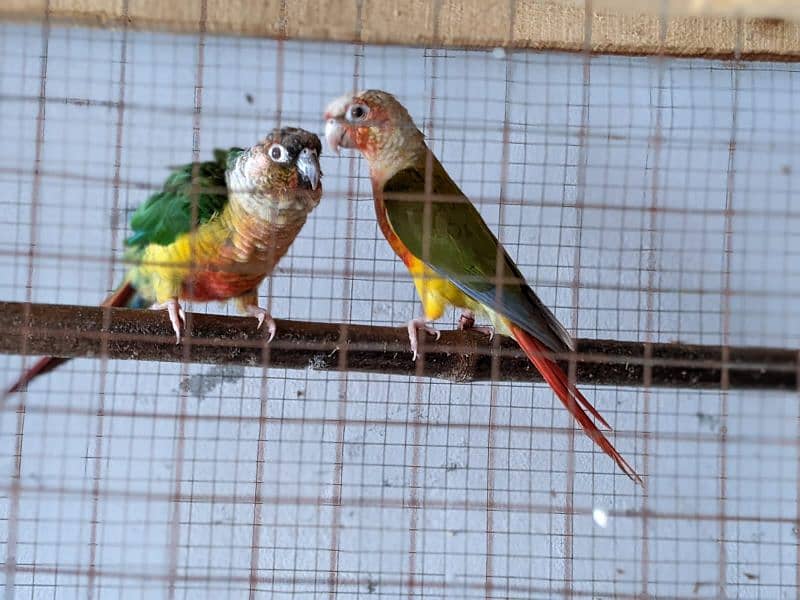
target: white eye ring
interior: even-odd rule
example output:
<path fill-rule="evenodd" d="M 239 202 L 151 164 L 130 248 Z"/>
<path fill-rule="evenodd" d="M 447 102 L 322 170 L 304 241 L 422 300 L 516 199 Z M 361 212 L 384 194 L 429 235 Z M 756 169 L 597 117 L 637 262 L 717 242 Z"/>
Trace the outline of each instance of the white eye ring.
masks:
<path fill-rule="evenodd" d="M 281 145 L 276 143 L 271 146 L 268 150 L 267 154 L 272 161 L 276 163 L 285 163 L 289 161 L 289 154 L 285 147 Z"/>
<path fill-rule="evenodd" d="M 349 106 L 347 110 L 346 116 L 347 120 L 352 122 L 364 120 L 368 116 L 369 112 L 369 107 L 363 104 L 356 103 Z"/>

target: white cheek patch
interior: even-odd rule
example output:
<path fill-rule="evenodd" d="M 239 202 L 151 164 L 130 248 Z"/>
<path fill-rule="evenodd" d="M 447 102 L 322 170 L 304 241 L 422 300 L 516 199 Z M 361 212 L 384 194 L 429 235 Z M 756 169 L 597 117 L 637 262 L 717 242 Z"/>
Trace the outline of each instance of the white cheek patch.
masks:
<path fill-rule="evenodd" d="M 266 171 L 269 166 L 270 160 L 263 152 L 254 152 L 248 159 L 245 166 L 245 176 L 249 179 L 256 179 L 262 175 Z"/>

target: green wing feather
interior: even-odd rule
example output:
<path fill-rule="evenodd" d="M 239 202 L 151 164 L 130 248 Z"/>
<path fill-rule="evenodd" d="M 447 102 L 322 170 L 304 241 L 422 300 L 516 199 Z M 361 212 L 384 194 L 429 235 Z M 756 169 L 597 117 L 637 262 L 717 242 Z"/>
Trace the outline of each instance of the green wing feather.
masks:
<path fill-rule="evenodd" d="M 573 347 L 568 333 L 526 283 L 522 274 L 482 218 L 479 212 L 452 180 L 437 159 L 433 157 L 429 210 L 426 216 L 424 167 L 405 169 L 391 178 L 384 187 L 384 203 L 388 220 L 398 237 L 413 254 L 440 275 L 448 279 L 462 292 L 509 319 L 535 337 L 553 351 L 567 351 Z M 426 237 L 425 222 L 429 223 L 430 236 Z"/>
<path fill-rule="evenodd" d="M 222 210 L 228 201 L 227 195 L 225 173 L 229 165 L 243 150 L 239 148 L 232 148 L 228 150 L 214 150 L 214 161 L 187 164 L 175 169 L 167 179 L 161 191 L 154 194 L 136 210 L 131 219 L 130 227 L 133 232 L 126 241 L 126 245 L 134 250 L 141 249 L 150 244 L 167 245 L 173 242 L 176 238 L 192 229 L 193 205 L 196 205 L 196 213 L 197 225 L 207 222 Z"/>

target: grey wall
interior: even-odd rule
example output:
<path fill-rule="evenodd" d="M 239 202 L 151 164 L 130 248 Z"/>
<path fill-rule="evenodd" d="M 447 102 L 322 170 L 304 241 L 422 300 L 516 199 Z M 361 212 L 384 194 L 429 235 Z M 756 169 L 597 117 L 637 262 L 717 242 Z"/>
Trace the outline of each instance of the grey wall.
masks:
<path fill-rule="evenodd" d="M 30 387 L 23 424 L 14 404 L 0 413 L 0 550 L 6 563 L 6 595 L 21 598 L 164 598 L 240 598 L 253 586 L 261 598 L 307 597 L 338 589 L 338 597 L 483 597 L 486 581 L 493 597 L 552 598 L 570 587 L 581 597 L 718 597 L 797 597 L 798 408 L 795 394 L 584 388 L 619 433 L 615 444 L 648 479 L 647 494 L 635 487 L 579 432 L 546 387 L 517 384 L 458 385 L 396 377 L 143 363 L 77 360 Z M 797 347 L 800 329 L 797 188 L 798 72 L 796 66 L 597 57 L 585 82 L 583 56 L 554 54 L 433 51 L 208 37 L 199 69 L 197 37 L 54 28 L 46 39 L 46 81 L 38 199 L 32 212 L 38 112 L 45 39 L 39 26 L 2 25 L 0 29 L 0 299 L 96 304 L 123 272 L 118 260 L 128 214 L 164 180 L 168 167 L 191 159 L 196 85 L 202 80 L 197 138 L 203 158 L 215 147 L 253 144 L 280 119 L 322 133 L 321 110 L 330 99 L 356 86 L 391 89 L 406 104 L 453 176 L 476 202 L 544 300 L 580 336 Z M 398 325 L 420 311 L 410 280 L 376 229 L 365 164 L 350 154 L 334 157 L 325 149 L 325 196 L 268 289 L 275 315 L 289 318 Z M 261 511 L 254 506 L 261 408 L 266 419 Z M 2 356 L 0 381 L 13 380 L 23 363 L 22 358 Z M 507 181 L 502 187 L 503 123 L 509 126 Z M 594 508 L 611 511 L 607 528 L 593 522 Z M 19 488 L 12 486 L 17 444 L 21 445 Z M 120 147 L 119 185 L 114 187 L 116 146 Z M 229 307 L 193 305 L 192 310 L 228 311 Z M 574 478 L 567 461 L 574 440 Z M 338 581 L 329 574 L 338 559 Z"/>

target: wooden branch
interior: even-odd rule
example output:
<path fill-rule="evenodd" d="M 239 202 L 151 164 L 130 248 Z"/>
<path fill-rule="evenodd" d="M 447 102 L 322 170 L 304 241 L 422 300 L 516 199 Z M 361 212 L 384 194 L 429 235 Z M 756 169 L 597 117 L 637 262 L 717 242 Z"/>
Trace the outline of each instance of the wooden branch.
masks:
<path fill-rule="evenodd" d="M 188 339 L 177 346 L 166 314 L 152 311 L 77 306 L 0 302 L 0 353 L 37 355 L 48 354 L 63 357 L 102 357 L 116 359 L 246 365 L 296 369 L 343 370 L 398 375 L 417 375 L 460 382 L 492 380 L 494 356 L 498 377 L 504 381 L 541 381 L 541 377 L 512 340 L 499 336 L 491 343 L 486 336 L 475 332 L 443 331 L 440 341 L 420 340 L 424 358 L 415 363 L 411 360 L 405 328 L 277 320 L 278 334 L 271 344 L 265 344 L 264 332 L 255 330 L 255 319 L 187 313 Z M 645 344 L 637 342 L 580 339 L 576 354 L 557 357 L 566 367 L 570 358 L 577 361 L 577 382 L 621 386 L 644 386 L 645 372 L 649 367 L 651 386 L 708 389 L 719 389 L 726 369 L 728 389 L 797 390 L 798 350 L 743 347 L 728 347 L 728 362 L 722 362 L 722 347 L 678 344 Z M 103 331 L 103 321 L 107 310 L 109 327 Z"/>

